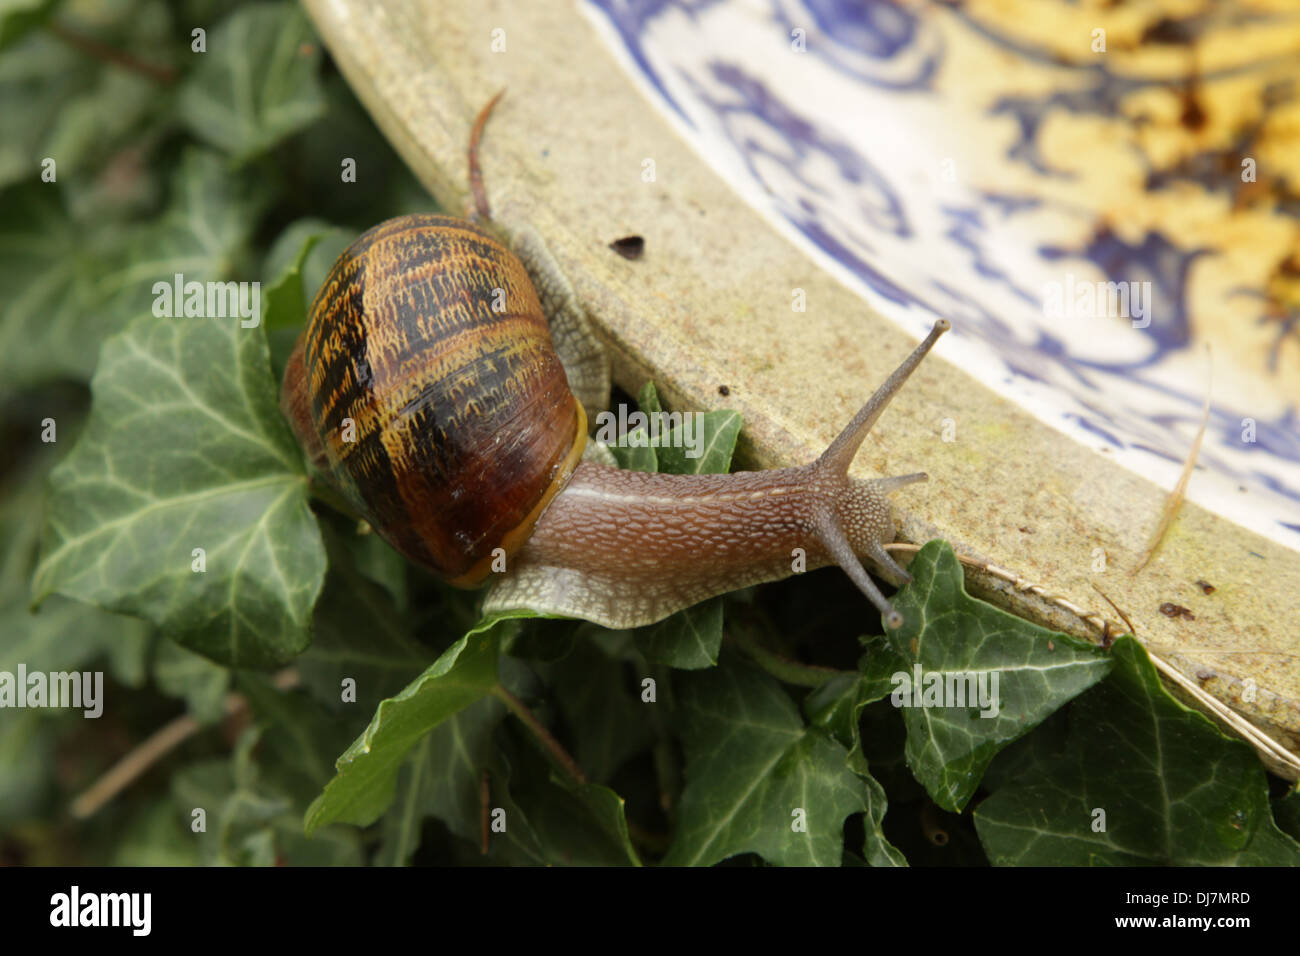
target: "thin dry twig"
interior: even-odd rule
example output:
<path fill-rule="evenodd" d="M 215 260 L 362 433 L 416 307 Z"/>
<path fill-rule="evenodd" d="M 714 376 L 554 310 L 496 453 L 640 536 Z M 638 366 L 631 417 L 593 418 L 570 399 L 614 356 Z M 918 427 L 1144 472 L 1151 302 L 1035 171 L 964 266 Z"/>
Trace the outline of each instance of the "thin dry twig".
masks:
<path fill-rule="evenodd" d="M 72 801 L 69 808 L 71 815 L 77 819 L 88 819 L 186 740 L 198 733 L 203 727 L 195 718 L 187 714 L 174 719 L 149 736 L 125 755 L 86 790 Z M 227 718 L 247 709 L 247 699 L 239 692 L 230 692 L 224 697 L 223 708 Z M 299 676 L 296 670 L 288 668 L 277 673 L 271 680 L 276 689 L 287 690 L 299 684 Z"/>
<path fill-rule="evenodd" d="M 507 690 L 500 684 L 496 684 L 490 692 L 504 703 L 509 710 L 524 724 L 542 746 L 573 781 L 580 785 L 587 783 L 586 777 L 574 759 L 542 723 L 536 718 L 525 704 Z"/>
<path fill-rule="evenodd" d="M 1128 616 L 1100 587 L 1093 583 L 1093 587 L 1102 597 L 1115 611 L 1120 617 L 1128 628 L 1130 634 L 1137 638 L 1136 628 Z M 1108 626 L 1102 635 L 1102 647 L 1109 648 L 1114 638 L 1109 632 Z"/>
<path fill-rule="evenodd" d="M 1146 551 L 1136 567 L 1129 574 L 1135 575 L 1145 568 L 1153 558 L 1163 541 L 1185 498 L 1187 488 L 1196 464 L 1207 428 L 1210 409 L 1212 378 L 1212 363 L 1207 368 L 1206 388 L 1201 420 L 1195 439 L 1185 460 L 1179 481 L 1166 500 L 1162 515 Z M 1209 360 L 1209 346 L 1207 345 L 1207 363 Z"/>
<path fill-rule="evenodd" d="M 147 77 L 162 84 L 167 85 L 175 82 L 179 75 L 177 70 L 169 66 L 147 62 L 126 51 L 113 47 L 84 35 L 56 21 L 52 21 L 45 26 L 51 34 L 67 45 L 93 58 L 105 63 L 112 64 Z"/>

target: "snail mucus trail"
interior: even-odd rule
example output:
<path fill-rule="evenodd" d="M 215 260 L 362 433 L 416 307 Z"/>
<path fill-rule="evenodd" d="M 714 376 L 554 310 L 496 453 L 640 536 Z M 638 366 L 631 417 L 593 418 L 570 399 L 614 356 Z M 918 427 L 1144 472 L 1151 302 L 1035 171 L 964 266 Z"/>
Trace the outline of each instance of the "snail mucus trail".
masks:
<path fill-rule="evenodd" d="M 848 469 L 873 424 L 950 323 L 940 319 L 815 462 L 797 467 L 716 475 L 673 475 L 627 471 L 581 459 L 588 435 L 586 413 L 571 391 L 532 280 L 535 276 L 485 224 L 491 220 L 478 166 L 477 143 L 495 99 L 479 114 L 469 141 L 470 180 L 480 223 L 444 216 L 413 214 L 382 223 L 360 236 L 337 260 L 313 302 L 308 322 L 286 366 L 281 405 L 307 455 L 331 485 L 399 552 L 461 587 L 476 587 L 490 576 L 494 559 L 505 554 L 505 583 L 490 594 L 485 611 L 521 607 L 621 628 L 647 625 L 711 596 L 792 575 L 796 549 L 803 549 L 808 570 L 837 563 L 894 628 L 903 620 L 865 572 L 858 556 L 868 556 L 904 583 L 910 578 L 883 547 L 895 534 L 886 494 L 928 476 L 921 473 L 871 480 L 850 479 Z"/>

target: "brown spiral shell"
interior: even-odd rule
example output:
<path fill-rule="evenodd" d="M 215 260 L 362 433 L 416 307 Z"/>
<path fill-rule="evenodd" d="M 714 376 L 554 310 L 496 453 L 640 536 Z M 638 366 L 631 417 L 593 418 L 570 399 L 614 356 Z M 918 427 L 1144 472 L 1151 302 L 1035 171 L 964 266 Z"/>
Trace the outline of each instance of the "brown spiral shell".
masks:
<path fill-rule="evenodd" d="M 586 444 L 585 414 L 569 388 L 532 283 L 519 260 L 486 230 L 465 220 L 420 213 L 389 220 L 362 234 L 336 261 L 314 301 L 304 331 L 286 369 L 281 403 L 304 449 L 376 531 L 404 555 L 464 587 L 485 579 L 496 547 L 511 555 L 527 538 L 540 513 L 568 479 Z M 355 441 L 346 441 L 345 419 L 354 422 Z"/>

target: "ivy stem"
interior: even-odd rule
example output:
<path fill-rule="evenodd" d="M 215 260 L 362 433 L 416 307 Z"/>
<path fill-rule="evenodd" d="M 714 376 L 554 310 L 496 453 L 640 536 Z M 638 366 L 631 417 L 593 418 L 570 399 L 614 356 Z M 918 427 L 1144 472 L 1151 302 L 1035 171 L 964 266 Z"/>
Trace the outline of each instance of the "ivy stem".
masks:
<path fill-rule="evenodd" d="M 782 682 L 803 687 L 818 687 L 839 676 L 854 673 L 837 669 L 804 664 L 781 656 L 768 649 L 747 635 L 739 632 L 727 631 L 726 638 L 733 642 L 762 669 Z"/>
<path fill-rule="evenodd" d="M 146 62 L 127 52 L 78 33 L 54 20 L 45 25 L 49 32 L 61 41 L 76 50 L 104 63 L 118 66 L 145 76 L 164 85 L 169 85 L 178 79 L 179 72 L 172 67 Z"/>
<path fill-rule="evenodd" d="M 492 688 L 491 693 L 503 702 L 506 706 L 529 730 L 548 753 L 575 782 L 581 785 L 587 783 L 587 779 L 573 758 L 539 720 L 532 713 L 525 704 L 498 683 Z"/>

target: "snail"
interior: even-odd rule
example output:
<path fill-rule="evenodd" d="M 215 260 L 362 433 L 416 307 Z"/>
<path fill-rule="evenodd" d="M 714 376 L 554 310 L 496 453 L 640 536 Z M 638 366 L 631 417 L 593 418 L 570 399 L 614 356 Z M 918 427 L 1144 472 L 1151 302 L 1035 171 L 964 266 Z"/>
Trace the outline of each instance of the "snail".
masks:
<path fill-rule="evenodd" d="M 716 475 L 638 473 L 582 459 L 587 437 L 587 412 L 571 391 L 531 277 L 518 257 L 482 224 L 449 216 L 416 213 L 381 223 L 360 236 L 337 259 L 310 307 L 309 319 L 286 365 L 280 406 L 314 467 L 400 553 L 459 587 L 478 587 L 497 570 L 510 580 L 509 598 L 487 601 L 488 609 L 521 606 L 619 628 L 647 625 L 717 594 L 789 576 L 801 548 L 807 570 L 838 563 L 894 629 L 903 619 L 866 573 L 857 555 L 869 556 L 903 582 L 911 579 L 882 546 L 895 536 L 886 494 L 928 476 L 920 473 L 867 481 L 849 478 L 848 469 L 870 428 L 950 323 L 940 319 L 816 461 L 805 466 Z M 470 181 L 480 218 L 489 219 L 478 167 L 476 144 L 495 99 L 478 116 L 470 142 Z"/>

